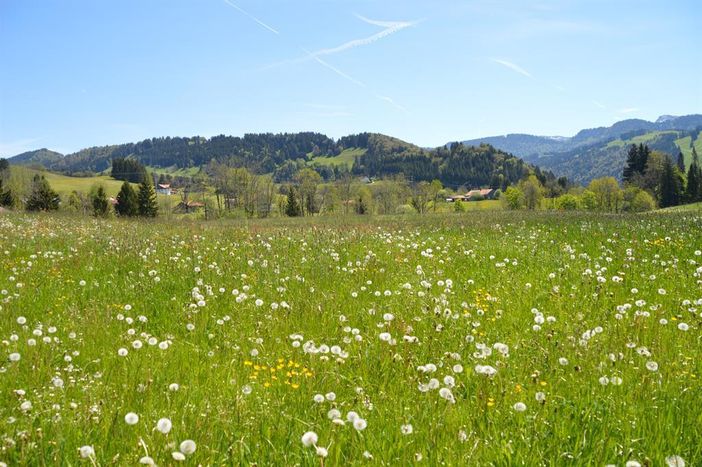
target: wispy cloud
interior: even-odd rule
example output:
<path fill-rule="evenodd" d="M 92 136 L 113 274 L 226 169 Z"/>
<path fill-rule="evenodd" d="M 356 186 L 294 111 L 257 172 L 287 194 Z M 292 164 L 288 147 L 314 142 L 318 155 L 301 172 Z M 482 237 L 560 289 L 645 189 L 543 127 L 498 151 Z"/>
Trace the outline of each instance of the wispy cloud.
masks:
<path fill-rule="evenodd" d="M 533 75 L 529 72 L 523 68 L 516 64 L 506 60 L 491 58 L 490 60 L 501 65 L 510 69 L 520 74 L 533 79 Z"/>
<path fill-rule="evenodd" d="M 332 48 L 321 49 L 311 53 L 315 56 L 330 55 L 342 52 L 351 49 L 372 44 L 399 31 L 417 24 L 416 22 L 400 21 L 379 21 L 366 18 L 357 14 L 355 16 L 366 23 L 384 28 L 383 30 L 375 34 L 363 38 L 351 40 Z"/>
<path fill-rule="evenodd" d="M 278 35 L 280 34 L 279 31 L 265 23 L 236 4 L 230 0 L 222 0 L 227 4 L 240 12 L 254 21 L 262 27 L 275 34 Z"/>
<path fill-rule="evenodd" d="M 607 108 L 606 105 L 596 100 L 593 100 L 592 103 L 596 106 L 601 109 L 605 109 Z"/>
<path fill-rule="evenodd" d="M 391 97 L 379 95 L 376 95 L 377 98 L 383 101 L 388 103 L 399 110 L 400 110 L 404 112 L 408 112 L 408 109 L 394 101 Z"/>
<path fill-rule="evenodd" d="M 365 87 L 364 83 L 354 78 L 337 68 L 327 62 L 319 57 L 312 54 L 304 49 L 301 49 L 307 53 L 310 58 L 318 63 L 324 67 L 332 71 L 338 75 L 351 82 L 361 87 Z"/>
<path fill-rule="evenodd" d="M 628 108 L 623 108 L 618 110 L 619 113 L 622 114 L 628 114 L 637 112 L 641 109 L 634 107 L 630 107 Z"/>
<path fill-rule="evenodd" d="M 288 63 L 301 62 L 310 60 L 314 61 L 348 81 L 358 86 L 365 88 L 366 84 L 348 74 L 321 58 L 322 56 L 326 56 L 338 53 L 347 50 L 371 44 L 383 38 L 393 34 L 401 30 L 417 24 L 417 22 L 399 21 L 383 21 L 373 20 L 357 14 L 354 16 L 367 23 L 376 26 L 384 28 L 383 30 L 373 35 L 360 39 L 349 41 L 339 46 L 332 48 L 322 49 L 312 52 L 300 47 L 305 56 L 296 60 L 289 60 L 264 67 L 264 69 L 270 68 Z M 246 11 L 230 0 L 222 0 L 228 5 L 234 8 L 267 30 L 279 36 L 280 32 Z M 406 112 L 407 110 L 388 96 L 375 96 L 388 103 L 396 108 Z"/>
<path fill-rule="evenodd" d="M 260 69 L 264 70 L 286 65 L 305 62 L 323 56 L 327 56 L 339 53 L 356 48 L 370 45 L 382 39 L 398 32 L 406 28 L 416 25 L 420 21 L 381 21 L 369 19 L 355 13 L 356 17 L 362 21 L 372 25 L 384 28 L 383 30 L 373 35 L 358 39 L 351 40 L 335 47 L 319 49 L 315 51 L 307 51 L 305 56 L 297 58 L 285 60 L 267 65 Z"/>

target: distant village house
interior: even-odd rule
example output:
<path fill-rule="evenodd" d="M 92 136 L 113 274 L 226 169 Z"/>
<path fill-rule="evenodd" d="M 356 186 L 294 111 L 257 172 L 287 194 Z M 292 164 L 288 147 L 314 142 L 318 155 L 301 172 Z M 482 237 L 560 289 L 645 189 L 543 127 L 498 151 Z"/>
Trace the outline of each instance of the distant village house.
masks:
<path fill-rule="evenodd" d="M 466 201 L 488 200 L 492 200 L 496 199 L 497 195 L 497 189 L 486 188 L 488 189 L 472 189 L 465 194 L 461 194 L 453 195 L 445 199 L 447 202 Z"/>
<path fill-rule="evenodd" d="M 156 188 L 156 193 L 161 194 L 169 196 L 172 194 L 172 190 L 170 184 L 158 184 Z"/>

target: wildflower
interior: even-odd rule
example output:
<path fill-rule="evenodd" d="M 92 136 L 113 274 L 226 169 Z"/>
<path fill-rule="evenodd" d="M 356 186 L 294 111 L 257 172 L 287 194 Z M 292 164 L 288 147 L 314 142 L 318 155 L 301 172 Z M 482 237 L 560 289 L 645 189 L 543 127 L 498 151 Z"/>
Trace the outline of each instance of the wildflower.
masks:
<path fill-rule="evenodd" d="M 524 412 L 527 408 L 527 406 L 522 402 L 518 402 L 514 404 L 513 409 L 518 412 Z"/>
<path fill-rule="evenodd" d="M 328 451 L 326 448 L 322 447 L 316 447 L 316 453 L 319 457 L 326 458 L 328 455 Z"/>
<path fill-rule="evenodd" d="M 669 467 L 685 467 L 686 463 L 685 462 L 680 456 L 676 455 L 672 455 L 665 458 L 666 465 Z"/>
<path fill-rule="evenodd" d="M 646 368 L 650 371 L 655 372 L 658 370 L 658 366 L 657 362 L 653 361 L 648 361 L 646 364 Z"/>
<path fill-rule="evenodd" d="M 32 409 L 32 405 L 31 401 L 25 401 L 20 405 L 20 409 L 25 412 L 30 410 Z"/>
<path fill-rule="evenodd" d="M 155 463 L 154 459 L 149 456 L 144 456 L 139 459 L 139 463 L 141 464 L 148 465 L 155 465 Z"/>
<path fill-rule="evenodd" d="M 410 424 L 406 424 L 401 426 L 401 433 L 404 435 L 408 435 L 413 433 L 413 426 Z"/>
<path fill-rule="evenodd" d="M 315 403 L 320 403 L 324 402 L 325 399 L 323 395 L 321 394 L 316 394 L 313 398 L 313 399 Z"/>
<path fill-rule="evenodd" d="M 139 416 L 136 413 L 130 412 L 126 414 L 124 418 L 125 422 L 129 425 L 133 425 L 137 424 L 139 420 Z"/>
<path fill-rule="evenodd" d="M 119 348 L 117 352 L 119 356 L 124 357 L 128 355 L 128 350 L 125 348 Z"/>
<path fill-rule="evenodd" d="M 160 419 L 159 419 L 156 425 L 157 430 L 163 434 L 167 434 L 171 431 L 172 427 L 172 423 L 170 419 L 166 418 L 162 418 Z"/>
<path fill-rule="evenodd" d="M 301 438 L 302 443 L 305 447 L 309 447 L 316 444 L 318 441 L 318 435 L 314 432 L 311 431 L 304 433 Z"/>
<path fill-rule="evenodd" d="M 18 353 L 10 353 L 8 357 L 10 362 L 17 362 L 21 359 L 21 355 Z"/>
<path fill-rule="evenodd" d="M 174 391 L 174 392 L 179 390 L 179 385 L 176 383 L 171 383 L 168 388 L 169 388 L 170 391 Z"/>
<path fill-rule="evenodd" d="M 456 403 L 453 395 L 450 389 L 445 387 L 439 390 L 439 395 L 443 398 L 452 403 Z"/>
<path fill-rule="evenodd" d="M 83 458 L 91 458 L 95 456 L 95 452 L 93 447 L 89 445 L 84 445 L 79 449 L 80 455 Z"/>
<path fill-rule="evenodd" d="M 334 392 L 330 392 L 325 395 L 326 400 L 330 401 L 334 401 L 336 399 L 336 395 Z"/>
<path fill-rule="evenodd" d="M 682 331 L 688 331 L 689 329 L 689 328 L 688 324 L 682 322 L 677 325 L 678 329 Z"/>
<path fill-rule="evenodd" d="M 194 441 L 190 440 L 185 440 L 180 444 L 179 448 L 182 453 L 186 455 L 189 455 L 194 453 L 196 449 L 196 444 Z"/>
<path fill-rule="evenodd" d="M 171 453 L 172 457 L 175 461 L 184 461 L 186 458 L 184 454 L 180 452 L 176 451 L 175 451 Z"/>
<path fill-rule="evenodd" d="M 353 422 L 353 424 L 354 428 L 358 431 L 362 431 L 363 430 L 367 427 L 367 423 L 364 419 L 360 418 L 356 418 Z"/>
<path fill-rule="evenodd" d="M 536 402 L 537 401 L 542 403 L 546 401 L 546 396 L 544 392 L 537 392 L 535 395 Z"/>

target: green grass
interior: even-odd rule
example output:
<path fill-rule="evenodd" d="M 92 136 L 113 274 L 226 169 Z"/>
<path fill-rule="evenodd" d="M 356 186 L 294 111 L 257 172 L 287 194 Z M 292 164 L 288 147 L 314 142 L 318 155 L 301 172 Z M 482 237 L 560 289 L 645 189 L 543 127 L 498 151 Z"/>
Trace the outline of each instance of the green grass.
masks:
<path fill-rule="evenodd" d="M 92 187 L 99 184 L 103 185 L 108 196 L 116 196 L 122 186 L 123 182 L 105 175 L 101 175 L 90 177 L 73 177 L 46 171 L 42 171 L 18 166 L 11 166 L 14 178 L 24 180 L 22 184 L 27 185 L 33 176 L 38 173 L 44 176 L 55 191 L 63 198 L 67 197 L 71 192 L 76 191 L 82 192 L 86 194 L 90 191 Z M 136 188 L 138 185 L 132 185 Z"/>
<path fill-rule="evenodd" d="M 664 131 L 654 131 L 641 135 L 636 136 L 625 140 L 617 139 L 612 141 L 608 143 L 606 147 L 617 147 L 628 146 L 632 144 L 645 144 L 654 140 L 661 136 L 666 134 L 677 133 L 676 131 L 670 130 L 666 130 Z"/>
<path fill-rule="evenodd" d="M 316 164 L 332 166 L 344 166 L 351 168 L 356 157 L 363 155 L 366 151 L 366 149 L 358 148 L 350 148 L 342 151 L 339 155 L 331 157 L 323 156 L 312 157 L 308 163 L 309 165 Z"/>
<path fill-rule="evenodd" d="M 697 203 L 693 203 L 661 209 L 660 208 L 659 212 L 685 212 L 687 211 L 698 212 L 702 211 L 702 201 Z"/>
<path fill-rule="evenodd" d="M 0 460 L 10 465 L 92 465 L 77 452 L 82 445 L 95 448 L 94 465 L 135 465 L 147 453 L 160 465 L 173 465 L 172 454 L 186 438 L 198 444 L 185 465 L 321 465 L 314 448 L 300 443 L 304 432 L 316 431 L 319 445 L 329 450 L 324 465 L 414 465 L 421 458 L 426 465 L 622 466 L 633 458 L 645 465 L 664 465 L 665 456 L 679 455 L 690 465 L 702 465 L 702 407 L 699 400 L 702 374 L 700 261 L 702 216 L 690 212 L 635 216 L 490 211 L 418 216 L 282 219 L 212 223 L 155 221 L 141 222 L 9 213 L 0 215 L 0 331 L 3 345 L 0 378 Z M 344 420 L 352 410 L 368 423 L 364 431 L 328 419 L 329 409 L 338 409 Z M 168 435 L 153 429 L 164 416 L 174 423 Z M 493 378 L 475 372 L 478 364 L 496 368 Z M 129 411 L 140 416 L 135 426 L 124 422 Z M 433 378 L 439 388 L 423 391 Z M 331 395 L 317 404 L 316 394 Z"/>
<path fill-rule="evenodd" d="M 175 166 L 163 168 L 159 167 L 146 166 L 147 171 L 159 174 L 165 174 L 175 176 L 191 177 L 196 175 L 201 171 L 200 167 L 179 168 Z"/>

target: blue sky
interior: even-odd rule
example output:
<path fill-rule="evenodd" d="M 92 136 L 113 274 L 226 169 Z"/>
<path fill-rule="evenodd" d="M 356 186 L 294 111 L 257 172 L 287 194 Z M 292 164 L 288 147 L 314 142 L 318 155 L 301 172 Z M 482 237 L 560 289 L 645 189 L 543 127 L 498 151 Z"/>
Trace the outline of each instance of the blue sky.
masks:
<path fill-rule="evenodd" d="M 67 153 L 89 146 L 130 142 L 156 136 L 239 135 L 249 132 L 317 131 L 336 137 L 363 131 L 383 132 L 423 146 L 437 146 L 450 141 L 515 132 L 569 136 L 583 128 L 606 125 L 625 118 L 655 119 L 662 114 L 702 113 L 702 8 L 696 0 L 424 0 L 0 0 L 0 157 L 43 146 Z"/>

